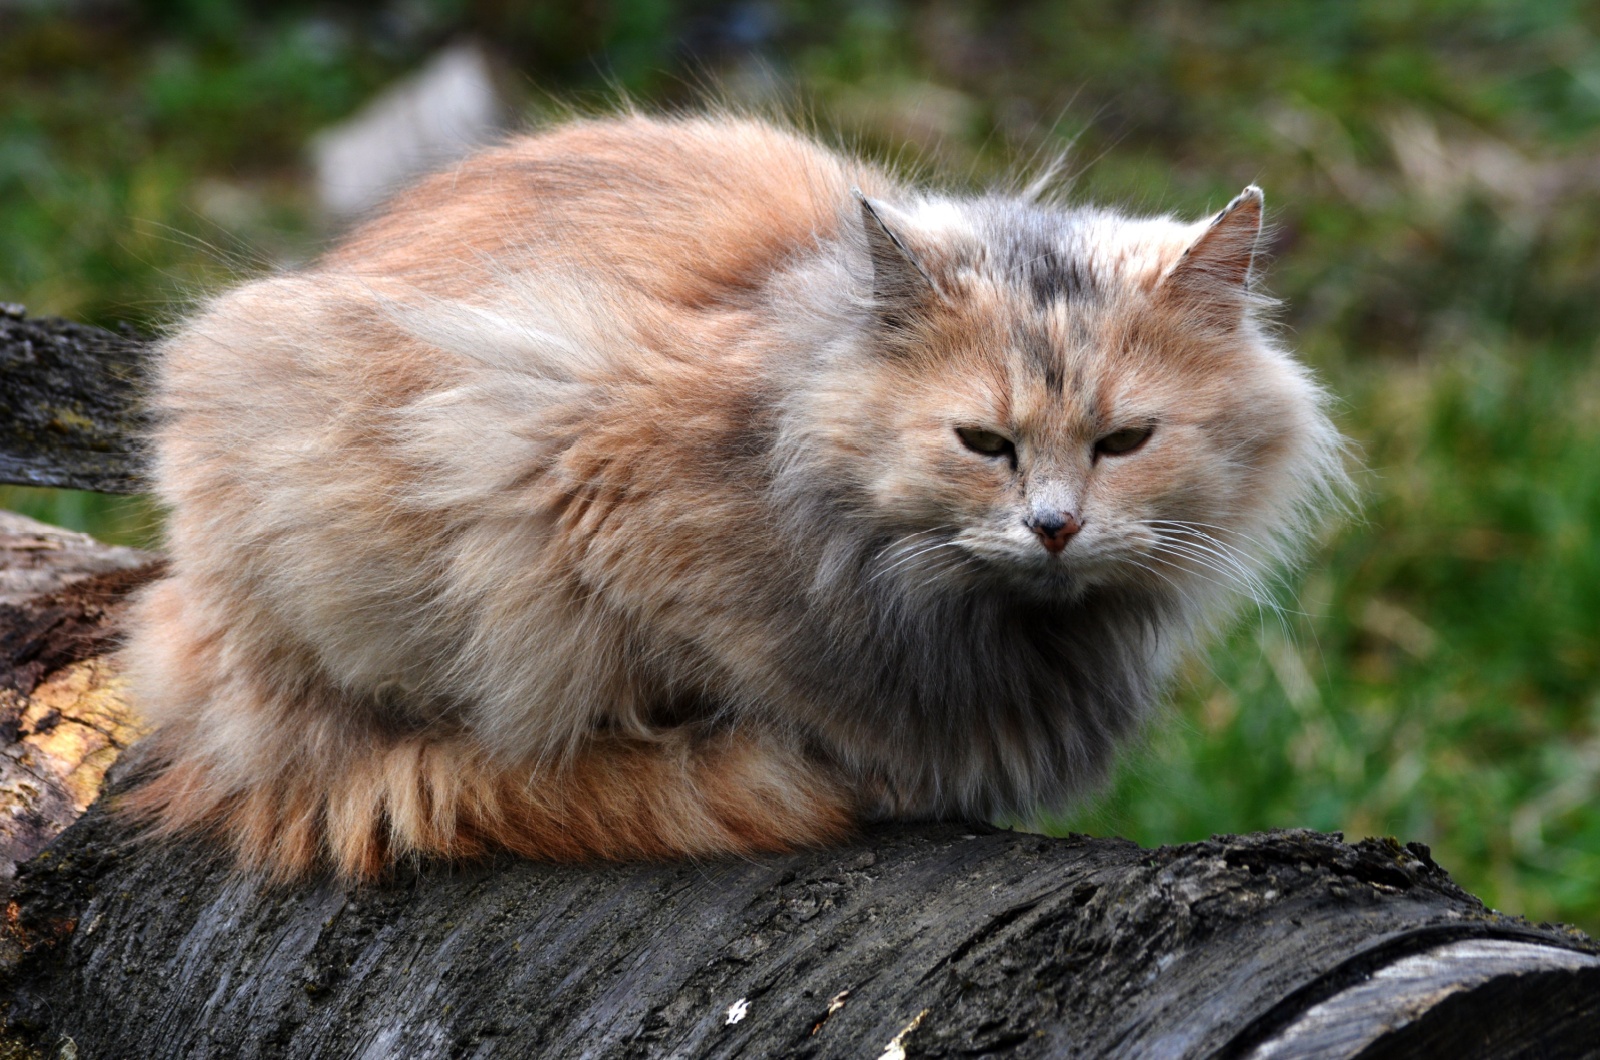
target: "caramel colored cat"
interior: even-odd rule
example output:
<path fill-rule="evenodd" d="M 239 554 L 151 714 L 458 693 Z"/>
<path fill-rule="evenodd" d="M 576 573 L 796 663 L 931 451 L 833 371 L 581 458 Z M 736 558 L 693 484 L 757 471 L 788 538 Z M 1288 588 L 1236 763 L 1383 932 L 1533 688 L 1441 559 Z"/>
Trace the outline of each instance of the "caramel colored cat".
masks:
<path fill-rule="evenodd" d="M 1262 198 L 1252 186 L 1208 222 L 1130 218 L 1108 210 L 919 191 L 791 131 L 742 117 L 623 117 L 570 123 L 486 152 L 405 192 L 316 264 L 227 292 L 164 342 L 158 364 L 156 476 L 170 519 L 171 574 L 143 597 L 126 658 L 139 704 L 158 724 L 153 773 L 126 801 L 161 834 L 198 829 L 225 836 L 242 863 L 288 878 L 325 866 L 362 878 L 405 856 L 467 857 L 498 848 L 547 859 L 649 858 L 781 850 L 835 840 L 862 819 L 1033 816 L 1097 781 L 1187 649 L 1269 565 L 1288 559 L 1340 481 L 1339 440 L 1311 378 L 1264 330 L 1249 282 Z"/>

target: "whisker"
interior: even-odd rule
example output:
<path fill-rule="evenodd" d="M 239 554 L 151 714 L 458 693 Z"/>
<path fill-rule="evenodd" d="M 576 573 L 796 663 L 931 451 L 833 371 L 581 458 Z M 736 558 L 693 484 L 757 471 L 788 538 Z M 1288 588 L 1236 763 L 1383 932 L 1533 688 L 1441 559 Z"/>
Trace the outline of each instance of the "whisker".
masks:
<path fill-rule="evenodd" d="M 869 580 L 875 581 L 886 575 L 904 567 L 921 556 L 936 552 L 942 549 L 959 547 L 950 541 L 941 541 L 924 546 L 898 558 L 892 563 L 874 573 Z"/>
<path fill-rule="evenodd" d="M 1224 588 L 1240 591 L 1259 606 L 1270 609 L 1277 609 L 1278 605 L 1256 580 L 1242 575 L 1239 571 L 1218 563 L 1205 554 L 1183 549 L 1171 542 L 1159 542 L 1151 547 L 1154 553 L 1180 558 L 1220 576 L 1223 580 L 1206 577 L 1198 571 L 1190 570 L 1191 574 Z"/>
<path fill-rule="evenodd" d="M 1165 546 L 1185 549 L 1197 556 L 1205 556 L 1236 574 L 1240 579 L 1264 588 L 1264 584 L 1255 569 L 1232 553 L 1224 551 L 1213 545 L 1204 542 L 1187 539 L 1174 540 L 1169 538 L 1162 541 Z"/>
<path fill-rule="evenodd" d="M 1230 549 L 1204 534 L 1205 543 L 1187 538 L 1176 542 L 1166 536 L 1160 539 L 1163 545 L 1188 548 L 1192 559 L 1199 563 L 1201 554 L 1213 557 L 1225 564 L 1240 580 L 1249 583 L 1251 596 L 1261 605 L 1269 608 L 1281 616 L 1287 614 L 1305 615 L 1304 613 L 1286 606 L 1277 599 L 1288 583 L 1281 574 L 1275 574 L 1269 582 L 1260 568 L 1243 557 L 1243 553 Z M 1217 549 L 1228 549 L 1224 554 Z"/>
<path fill-rule="evenodd" d="M 919 539 L 923 539 L 936 534 L 950 532 L 953 528 L 941 526 L 912 532 L 890 542 L 877 552 L 875 558 L 882 558 L 892 553 L 897 553 Z"/>
<path fill-rule="evenodd" d="M 1261 563 L 1242 550 L 1196 528 L 1197 524 L 1166 520 L 1143 520 L 1143 524 L 1156 530 L 1160 540 L 1173 541 L 1172 532 L 1162 527 L 1173 527 L 1182 535 L 1181 540 L 1183 544 L 1211 554 L 1231 567 L 1237 568 L 1242 576 L 1248 577 L 1261 588 L 1268 588 Z M 1274 580 L 1281 586 L 1282 582 L 1281 576 L 1274 576 Z"/>
<path fill-rule="evenodd" d="M 1238 528 L 1194 521 L 1154 519 L 1140 520 L 1141 524 L 1156 529 L 1171 527 L 1182 531 L 1202 534 L 1204 530 L 1216 530 L 1230 536 L 1237 537 L 1270 553 L 1276 551 L 1276 547 L 1272 542 Z M 1221 544 L 1226 544 L 1208 533 L 1202 535 Z"/>

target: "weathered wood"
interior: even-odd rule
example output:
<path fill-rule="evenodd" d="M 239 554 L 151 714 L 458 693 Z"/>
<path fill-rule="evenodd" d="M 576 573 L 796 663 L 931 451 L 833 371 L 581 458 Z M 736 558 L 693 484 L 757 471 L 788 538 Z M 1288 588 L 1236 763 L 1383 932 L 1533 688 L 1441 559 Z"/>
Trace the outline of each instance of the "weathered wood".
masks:
<path fill-rule="evenodd" d="M 20 866 L 0 926 L 0 1056 L 804 1056 L 1449 1057 L 1594 1056 L 1600 1037 L 1600 947 L 1576 931 L 1498 915 L 1455 886 L 1421 846 L 1295 832 L 1268 833 L 1148 851 L 1117 839 L 1048 838 L 969 824 L 879 828 L 838 849 L 754 860 L 588 867 L 499 860 L 488 864 L 407 866 L 379 885 L 352 888 L 325 881 L 279 889 L 236 874 L 200 840 L 161 846 L 138 841 L 108 807 L 138 769 L 136 749 L 115 768 L 126 774 L 50 845 Z M 7 754 L 78 756 L 54 793 L 55 827 L 80 813 L 136 727 L 107 658 L 123 593 L 160 569 L 138 554 L 114 556 L 88 540 L 23 525 L 0 571 L 14 598 L 0 609 L 0 682 L 15 700 L 0 736 Z M 63 468 L 85 450 L 122 455 L 122 486 L 134 481 L 125 420 L 87 418 L 110 431 L 103 449 L 71 443 L 68 462 L 39 474 L 87 477 Z M 63 427 L 20 432 L 43 446 L 73 436 L 70 416 Z M 72 561 L 38 562 L 57 547 L 82 553 Z M 54 390 L 71 398 L 70 369 Z M 82 739 L 50 741 L 69 726 Z"/>
<path fill-rule="evenodd" d="M 100 544 L 87 536 L 53 528 L 10 512 L 0 512 L 0 900 L 6 896 L 17 863 L 34 855 L 79 817 L 98 794 L 106 770 L 141 731 L 104 656 L 112 641 L 116 618 L 128 589 L 155 577 L 160 559 L 151 553 Z"/>
<path fill-rule="evenodd" d="M 0 302 L 0 393 L 4 393 L 4 414 L 0 416 L 0 483 L 73 488 L 115 493 L 136 493 L 140 487 L 140 459 L 137 447 L 142 419 L 139 404 L 142 342 L 129 331 L 121 334 L 56 319 L 27 319 L 22 306 Z"/>
<path fill-rule="evenodd" d="M 0 605 L 18 605 L 64 589 L 74 583 L 94 576 L 141 567 L 158 560 L 155 554 L 127 547 L 107 545 L 87 535 L 48 525 L 12 512 L 0 510 Z"/>
<path fill-rule="evenodd" d="M 197 845 L 130 849 L 126 833 L 98 805 L 42 857 L 24 868 L 11 931 L 30 949 L 13 963 L 10 1026 L 44 1045 L 69 1036 L 83 1056 L 534 1056 L 879 1057 L 897 1040 L 909 1056 L 1211 1057 L 1588 1055 L 1600 1038 L 1600 955 L 1581 935 L 1496 915 L 1456 888 L 1419 848 L 1291 831 L 1150 850 L 1119 840 L 1038 836 L 948 825 L 877 829 L 843 849 L 748 861 L 587 868 L 515 862 L 408 870 L 381 886 L 274 889 L 234 875 Z M 1396 1041 L 1445 1042 L 1446 1052 L 1397 1053 Z"/>

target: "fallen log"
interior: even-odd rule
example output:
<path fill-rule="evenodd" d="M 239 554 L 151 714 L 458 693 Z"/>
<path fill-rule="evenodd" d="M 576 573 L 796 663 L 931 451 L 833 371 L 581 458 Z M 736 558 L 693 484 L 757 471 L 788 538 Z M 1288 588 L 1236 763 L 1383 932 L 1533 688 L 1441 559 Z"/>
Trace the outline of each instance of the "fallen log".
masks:
<path fill-rule="evenodd" d="M 116 764 L 107 792 L 52 842 L 38 826 L 10 848 L 21 860 L 0 927 L 0 1056 L 701 1056 L 1574 1057 L 1595 1055 L 1600 1038 L 1600 947 L 1577 931 L 1495 913 L 1453 884 L 1421 845 L 1275 831 L 1150 850 L 1120 839 L 1058 838 L 954 824 L 874 828 L 841 848 L 759 859 L 587 867 L 498 860 L 472 865 L 408 865 L 378 884 L 275 887 L 231 870 L 204 842 L 139 843 L 111 808 L 139 768 L 137 748 Z M 109 557 L 77 540 L 83 558 L 0 604 L 0 681 L 8 714 L 0 742 L 24 755 L 69 722 L 105 739 L 73 742 L 89 767 L 70 770 L 58 826 L 78 814 L 136 727 L 107 658 L 123 593 L 158 571 L 147 555 Z M 18 523 L 0 539 L 0 574 L 38 561 L 7 541 L 41 540 L 50 529 Z"/>
<path fill-rule="evenodd" d="M 69 488 L 115 493 L 138 492 L 140 476 L 138 443 L 143 423 L 138 400 L 142 375 L 142 343 L 130 329 L 119 333 L 57 319 L 28 319 L 22 306 L 0 302 L 0 391 L 5 397 L 4 415 L 0 415 L 0 483 Z"/>
<path fill-rule="evenodd" d="M 80 1056 L 1136 1056 L 1586 1056 L 1600 1043 L 1600 955 L 1581 935 L 1493 914 L 1452 884 L 1420 848 L 1292 831 L 1148 850 L 1117 839 L 1059 838 L 946 825 L 875 829 L 844 848 L 762 860 L 588 868 L 515 862 L 405 870 L 380 886 L 275 889 L 235 875 L 198 845 L 130 849 L 126 832 L 98 806 L 23 872 L 10 928 L 25 950 L 12 968 L 9 1026 L 43 1044 L 72 1039 Z"/>

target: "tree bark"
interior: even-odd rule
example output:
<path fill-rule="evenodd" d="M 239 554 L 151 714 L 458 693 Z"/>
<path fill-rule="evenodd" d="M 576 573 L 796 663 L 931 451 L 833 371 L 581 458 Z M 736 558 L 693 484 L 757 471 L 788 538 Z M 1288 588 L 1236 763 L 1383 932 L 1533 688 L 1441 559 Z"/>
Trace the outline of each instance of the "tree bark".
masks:
<path fill-rule="evenodd" d="M 200 845 L 137 846 L 101 803 L 23 871 L 13 910 L 10 1028 L 37 1044 L 73 1040 L 79 1056 L 744 1057 L 1016 1056 L 1021 1057 L 1591 1056 L 1600 1038 L 1600 955 L 1582 935 L 1494 914 L 1452 884 L 1421 847 L 1298 832 L 1267 833 L 1147 851 L 1121 839 L 1050 838 L 957 824 L 877 829 L 838 849 L 754 860 L 592 867 L 516 862 L 408 868 L 380 885 L 273 888 L 235 874 Z"/>
<path fill-rule="evenodd" d="M 406 865 L 380 884 L 274 887 L 235 872 L 203 842 L 142 842 L 114 812 L 116 791 L 137 779 L 137 749 L 117 764 L 108 793 L 88 808 L 110 763 L 138 730 L 107 657 L 124 593 L 160 571 L 151 556 L 120 553 L 22 521 L 0 535 L 0 586 L 14 586 L 0 616 L 0 745 L 34 771 L 4 780 L 21 801 L 0 817 L 0 841 L 21 863 L 0 924 L 0 1057 L 550 1056 L 643 1057 L 1459 1057 L 1592 1057 L 1600 1040 L 1600 947 L 1577 931 L 1493 913 L 1453 884 L 1421 845 L 1283 831 L 1147 850 L 1120 839 L 1052 838 L 959 823 L 875 828 L 839 848 L 757 859 L 604 866 L 551 865 L 504 859 L 470 865 Z M 79 555 L 40 565 L 52 547 Z M 28 816 L 26 798 L 54 813 Z"/>
<path fill-rule="evenodd" d="M 57 319 L 27 319 L 22 306 L 0 302 L 0 393 L 5 394 L 5 408 L 0 417 L 0 483 L 71 488 L 116 493 L 139 492 L 142 464 L 138 448 L 144 418 L 139 404 L 143 365 L 143 342 L 129 330 L 118 333 Z"/>

